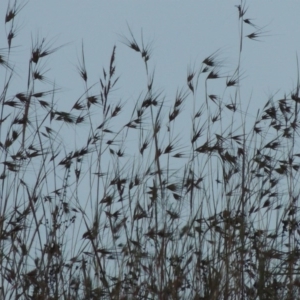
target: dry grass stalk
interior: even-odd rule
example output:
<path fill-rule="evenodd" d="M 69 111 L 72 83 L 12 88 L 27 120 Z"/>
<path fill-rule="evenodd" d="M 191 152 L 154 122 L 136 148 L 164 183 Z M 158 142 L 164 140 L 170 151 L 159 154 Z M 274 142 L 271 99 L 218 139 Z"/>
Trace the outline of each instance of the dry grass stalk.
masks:
<path fill-rule="evenodd" d="M 45 76 L 47 64 L 44 59 L 61 48 L 53 47 L 44 39 L 36 39 L 31 51 L 26 91 L 12 91 L 11 80 L 15 75 L 11 52 L 17 32 L 15 22 L 25 5 L 13 0 L 9 5 L 5 17 L 8 48 L 0 50 L 0 69 L 5 79 L 1 96 L 0 138 L 1 158 L 0 182 L 1 186 L 0 221 L 0 299 L 7 299 L 200 299 L 204 300 L 235 299 L 296 299 L 300 292 L 300 283 L 297 264 L 300 257 L 298 242 L 300 232 L 298 214 L 300 154 L 298 153 L 296 139 L 299 133 L 298 107 L 299 99 L 299 79 L 295 90 L 278 100 L 272 95 L 258 114 L 250 129 L 246 126 L 252 120 L 241 109 L 240 90 L 242 43 L 246 36 L 254 41 L 265 33 L 246 16 L 248 10 L 243 1 L 237 6 L 240 31 L 240 56 L 231 76 L 220 75 L 223 65 L 218 50 L 203 60 L 200 68 L 188 69 L 186 86 L 177 91 L 172 106 L 168 108 L 161 91 L 155 91 L 155 72 L 149 72 L 152 53 L 151 43 L 145 45 L 142 33 L 140 42 L 129 28 L 129 37 L 123 37 L 123 43 L 141 55 L 147 78 L 145 90 L 131 111 L 127 110 L 127 122 L 120 121 L 128 104 L 122 101 L 114 102 L 112 95 L 118 82 L 116 59 L 118 48 L 113 46 L 111 55 L 99 81 L 99 93 L 93 91 L 83 44 L 78 70 L 85 89 L 66 112 L 61 110 L 55 100 L 59 89 Z M 69 150 L 62 132 L 87 128 L 78 145 Z M 190 128 L 191 135 L 187 146 L 182 143 L 183 137 L 176 131 L 183 125 Z M 188 101 L 193 101 L 193 112 L 189 123 L 181 118 Z M 227 97 L 211 93 L 213 84 L 222 84 Z M 205 86 L 205 99 L 199 99 L 198 87 L 201 79 Z M 224 122 L 224 113 L 230 114 L 231 124 Z M 252 28 L 258 30 L 245 36 L 244 32 Z"/>

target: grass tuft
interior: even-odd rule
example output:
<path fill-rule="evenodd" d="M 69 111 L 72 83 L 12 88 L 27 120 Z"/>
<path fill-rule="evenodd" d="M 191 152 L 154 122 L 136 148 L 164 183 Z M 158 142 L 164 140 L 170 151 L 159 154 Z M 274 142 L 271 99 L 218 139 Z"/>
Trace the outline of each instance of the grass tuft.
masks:
<path fill-rule="evenodd" d="M 113 45 L 102 69 L 100 78 L 94 79 L 88 72 L 91 61 L 82 42 L 77 69 L 84 90 L 63 108 L 57 96 L 61 91 L 55 81 L 45 75 L 51 68 L 51 56 L 66 45 L 55 47 L 53 40 L 37 37 L 32 42 L 30 54 L 24 60 L 28 68 L 22 91 L 12 84 L 18 64 L 13 63 L 15 43 L 22 31 L 16 23 L 27 3 L 15 0 L 9 3 L 4 19 L 7 35 L 3 41 L 9 47 L 0 49 L 0 69 L 3 86 L 0 98 L 0 191 L 0 299 L 45 299 L 49 300 L 108 299 L 189 299 L 193 300 L 280 299 L 298 299 L 300 292 L 298 263 L 299 259 L 299 186 L 300 154 L 297 141 L 299 134 L 299 77 L 295 89 L 279 97 L 273 94 L 264 100 L 254 119 L 249 111 L 243 111 L 242 81 L 246 73 L 242 64 L 245 53 L 242 46 L 245 39 L 260 40 L 265 36 L 264 28 L 253 23 L 243 0 L 236 8 L 239 31 L 239 54 L 229 77 L 225 76 L 224 61 L 220 59 L 222 52 L 221 48 L 199 62 L 201 67 L 189 67 L 182 87 L 174 91 L 174 95 L 165 95 L 155 82 L 156 73 L 149 71 L 154 54 L 152 42 L 147 43 L 142 30 L 140 39 L 136 38 L 128 25 L 129 34 L 121 36 L 121 44 Z M 121 49 L 126 45 L 144 65 L 145 84 L 133 106 L 122 98 L 116 99 L 115 93 L 119 85 L 118 53 Z M 253 33 L 245 34 L 243 30 L 255 28 Z M 246 60 L 256 59 L 250 55 Z"/>

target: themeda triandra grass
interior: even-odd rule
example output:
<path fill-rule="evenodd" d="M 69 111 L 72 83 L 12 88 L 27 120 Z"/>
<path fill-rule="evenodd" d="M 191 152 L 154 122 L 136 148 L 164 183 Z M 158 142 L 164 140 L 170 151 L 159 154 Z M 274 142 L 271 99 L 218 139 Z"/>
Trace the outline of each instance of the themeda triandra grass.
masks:
<path fill-rule="evenodd" d="M 0 249 L 0 291 L 2 299 L 249 299 L 296 299 L 299 294 L 300 281 L 298 275 L 298 187 L 299 155 L 297 140 L 299 132 L 298 108 L 299 100 L 299 74 L 296 89 L 280 97 L 270 96 L 253 121 L 243 109 L 240 96 L 241 84 L 247 73 L 241 62 L 246 40 L 261 40 L 265 35 L 264 27 L 257 27 L 243 0 L 237 7 L 237 18 L 239 22 L 239 56 L 231 74 L 225 73 L 221 48 L 204 58 L 200 66 L 188 67 L 186 81 L 181 88 L 175 89 L 173 104 L 168 103 L 163 92 L 157 88 L 155 73 L 150 62 L 155 53 L 151 43 L 146 43 L 143 32 L 139 40 L 128 25 L 129 35 L 121 36 L 120 43 L 112 46 L 111 54 L 96 86 L 90 76 L 85 48 L 83 42 L 77 70 L 85 89 L 66 111 L 61 109 L 57 97 L 64 92 L 54 79 L 46 77 L 52 61 L 44 59 L 58 53 L 62 46 L 54 46 L 51 40 L 38 37 L 32 39 L 31 54 L 23 59 L 28 62 L 28 77 L 18 73 L 18 66 L 14 64 L 15 40 L 22 32 L 16 21 L 27 7 L 20 1 L 10 1 L 5 15 L 6 45 L 0 52 L 0 68 L 3 85 L 1 94 L 0 137 L 1 156 Z M 118 87 L 120 71 L 116 64 L 118 49 L 126 47 L 137 53 L 145 67 L 146 83 L 133 108 L 125 101 L 114 99 L 113 95 Z M 13 76 L 21 76 L 25 81 L 26 90 L 18 90 L 12 84 Z M 82 133 L 71 151 L 67 136 L 75 132 Z M 181 134 L 182 123 L 191 132 L 186 145 Z M 190 107 L 192 118 L 182 120 L 183 112 Z M 127 122 L 121 121 L 125 113 Z M 203 87 L 203 97 L 198 91 Z"/>

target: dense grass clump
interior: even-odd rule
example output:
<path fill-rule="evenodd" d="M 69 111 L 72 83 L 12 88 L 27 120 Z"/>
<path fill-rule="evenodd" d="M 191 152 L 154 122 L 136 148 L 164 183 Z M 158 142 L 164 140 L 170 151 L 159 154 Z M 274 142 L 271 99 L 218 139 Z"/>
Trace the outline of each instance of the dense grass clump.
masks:
<path fill-rule="evenodd" d="M 28 63 L 28 74 L 17 74 L 13 60 L 14 41 L 20 31 L 15 21 L 25 8 L 21 1 L 11 1 L 3 18 L 7 34 L 6 47 L 0 50 L 0 73 L 3 84 L 0 99 L 0 299 L 192 299 L 197 300 L 242 299 L 297 299 L 300 293 L 299 260 L 299 183 L 300 153 L 297 142 L 299 134 L 299 77 L 295 89 L 281 97 L 270 96 L 258 111 L 254 122 L 243 109 L 241 97 L 241 81 L 246 74 L 241 65 L 245 38 L 253 42 L 262 38 L 266 32 L 247 17 L 247 8 L 243 2 L 237 6 L 237 18 L 239 22 L 239 56 L 230 76 L 224 76 L 222 51 L 218 50 L 202 60 L 200 67 L 188 68 L 186 83 L 175 92 L 173 104 L 166 103 L 163 92 L 156 89 L 154 72 L 151 72 L 152 44 L 136 38 L 130 28 L 128 36 L 122 36 L 118 46 L 113 46 L 97 86 L 90 83 L 83 44 L 77 72 L 86 88 L 66 111 L 61 109 L 57 97 L 61 91 L 59 84 L 45 75 L 51 61 L 46 59 L 66 45 L 54 47 L 49 40 L 42 38 L 33 39 L 29 56 L 24 59 Z M 144 64 L 147 81 L 141 94 L 133 106 L 112 96 L 118 86 L 119 72 L 116 63 L 117 50 L 128 46 Z M 20 76 L 26 83 L 26 90 L 17 90 L 12 83 L 13 76 Z M 68 138 L 75 133 L 80 137 L 73 145 Z M 187 127 L 190 135 L 183 134 Z M 188 117 L 183 114 L 189 108 Z"/>

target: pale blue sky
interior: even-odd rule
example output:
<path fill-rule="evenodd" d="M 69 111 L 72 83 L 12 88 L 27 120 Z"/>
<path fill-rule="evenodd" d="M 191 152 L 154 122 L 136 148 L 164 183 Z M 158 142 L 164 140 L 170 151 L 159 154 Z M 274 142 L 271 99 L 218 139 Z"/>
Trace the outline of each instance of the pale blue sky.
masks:
<path fill-rule="evenodd" d="M 172 105 L 176 90 L 186 85 L 187 66 L 200 66 L 203 59 L 219 49 L 221 58 L 225 64 L 222 74 L 231 75 L 236 68 L 239 46 L 238 12 L 236 6 L 241 1 L 65 1 L 57 0 L 45 1 L 30 0 L 17 17 L 16 24 L 19 28 L 17 37 L 13 42 L 15 46 L 11 58 L 14 63 L 19 77 L 14 77 L 8 94 L 12 96 L 17 92 L 26 92 L 28 62 L 30 58 L 31 38 L 35 41 L 36 37 L 45 38 L 52 47 L 70 43 L 46 59 L 45 69 L 51 68 L 45 75 L 63 89 L 55 97 L 60 110 L 70 110 L 76 100 L 85 90 L 77 71 L 77 66 L 81 53 L 81 43 L 84 42 L 86 65 L 89 77 L 88 84 L 97 83 L 102 73 L 102 68 L 108 66 L 112 48 L 116 44 L 116 74 L 121 76 L 113 96 L 115 103 L 120 100 L 134 104 L 141 92 L 145 91 L 146 77 L 143 63 L 139 55 L 121 43 L 121 35 L 129 36 L 127 22 L 138 41 L 142 30 L 145 42 L 152 42 L 152 56 L 149 62 L 150 71 L 155 69 L 154 89 L 163 91 L 166 106 Z M 258 26 L 265 27 L 266 34 L 257 42 L 245 39 L 241 63 L 241 69 L 244 75 L 241 84 L 241 96 L 246 107 L 251 96 L 251 104 L 249 110 L 250 120 L 254 121 L 257 110 L 263 106 L 269 96 L 279 90 L 278 97 L 282 97 L 284 92 L 289 93 L 296 85 L 296 54 L 300 47 L 299 21 L 300 1 L 266 1 L 256 0 L 247 2 L 248 10 L 245 16 Z M 8 1 L 0 2 L 0 11 L 4 19 Z M 224 90 L 223 85 L 219 91 L 216 84 L 212 84 L 209 93 L 214 94 Z M 255 29 L 245 24 L 244 35 L 252 33 Z M 125 111 L 121 119 L 126 124 L 130 118 Z M 188 105 L 184 111 L 186 120 L 191 116 Z M 3 23 L 0 27 L 0 35 L 4 36 L 5 27 Z M 69 146 L 73 149 L 73 143 L 70 139 Z M 78 142 L 81 136 L 75 133 Z M 1 48 L 7 47 L 4 43 Z M 2 38 L 1 43 L 6 40 Z M 68 143 L 65 139 L 66 147 Z"/>
<path fill-rule="evenodd" d="M 238 47 L 238 33 L 237 10 L 234 6 L 240 1 L 75 1 L 42 1 L 30 0 L 17 19 L 18 24 L 22 27 L 15 42 L 19 47 L 15 49 L 17 55 L 16 64 L 22 75 L 21 66 L 27 67 L 25 56 L 29 57 L 31 34 L 34 38 L 38 34 L 53 41 L 55 46 L 68 42 L 72 43 L 50 58 L 54 79 L 66 88 L 72 89 L 80 82 L 75 66 L 79 58 L 82 39 L 85 46 L 87 68 L 91 78 L 97 79 L 101 74 L 102 66 L 107 65 L 112 46 L 117 44 L 117 71 L 121 72 L 120 87 L 127 97 L 138 91 L 138 86 L 143 84 L 143 66 L 136 54 L 121 44 L 119 34 L 128 35 L 127 21 L 135 35 L 139 38 L 142 27 L 146 41 L 153 41 L 153 54 L 149 64 L 156 67 L 157 86 L 172 91 L 185 83 L 187 64 L 199 63 L 218 48 L 222 48 L 228 67 L 228 72 L 233 70 L 236 63 Z M 300 44 L 299 25 L 298 20 L 300 8 L 300 1 L 257 1 L 248 1 L 247 17 L 259 26 L 265 26 L 269 36 L 262 38 L 262 42 L 245 41 L 245 50 L 243 54 L 242 67 L 246 76 L 242 84 L 249 89 L 253 88 L 255 93 L 263 95 L 281 88 L 291 89 L 294 85 L 296 54 Z M 6 12 L 7 1 L 1 1 L 0 11 Z M 245 28 L 245 33 L 250 34 L 254 28 Z M 2 36 L 4 27 L 0 26 L 0 33 Z M 133 66 L 129 71 L 129 64 Z"/>

